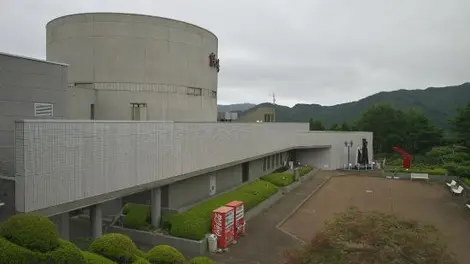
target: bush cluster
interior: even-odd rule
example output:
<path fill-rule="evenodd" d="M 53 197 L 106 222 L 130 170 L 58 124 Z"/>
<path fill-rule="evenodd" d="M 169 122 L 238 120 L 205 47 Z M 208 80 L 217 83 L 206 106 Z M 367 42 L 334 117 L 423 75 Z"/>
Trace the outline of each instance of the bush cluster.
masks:
<path fill-rule="evenodd" d="M 22 214 L 13 216 L 0 225 L 0 263 L 16 263 L 20 264 L 25 263 L 49 263 L 53 264 L 58 263 L 85 264 L 86 263 L 81 251 L 73 243 L 59 239 L 58 233 L 54 224 L 46 217 L 28 214 Z"/>
<path fill-rule="evenodd" d="M 0 228 L 0 235 L 13 243 L 34 251 L 45 252 L 53 250 L 59 246 L 58 232 L 54 223 L 47 218 L 37 215 L 30 215 L 26 216 L 22 215 L 15 215 L 4 222 Z M 39 229 L 42 232 L 38 232 Z"/>
<path fill-rule="evenodd" d="M 307 244 L 295 250 L 289 250 L 285 264 L 334 264 L 393 263 L 416 263 L 453 264 L 458 263 L 453 255 L 448 249 L 438 230 L 431 225 L 397 217 L 396 215 L 373 211 L 363 212 L 353 207 L 342 213 L 338 214 L 330 221 L 326 222 L 324 228 Z"/>
<path fill-rule="evenodd" d="M 231 201 L 236 200 L 242 200 L 245 204 L 245 210 L 248 210 L 259 204 L 278 191 L 278 187 L 275 185 L 269 182 L 261 180 L 256 180 L 230 192 L 222 194 L 214 198 L 204 202 L 196 206 L 185 212 L 173 215 L 169 218 L 170 234 L 173 236 L 186 238 L 196 240 L 200 240 L 204 238 L 206 234 L 210 232 L 211 228 L 211 219 L 212 211 L 218 207 L 222 206 Z"/>
<path fill-rule="evenodd" d="M 77 246 L 70 242 L 60 239 L 56 228 L 53 222 L 46 217 L 29 214 L 24 214 L 20 215 L 15 215 L 0 225 L 0 263 L 17 264 L 28 264 L 32 263 L 37 264 L 95 264 L 182 264 L 187 262 L 183 254 L 171 246 L 161 245 L 156 246 L 146 253 L 139 250 L 130 238 L 122 234 L 112 233 L 104 235 L 94 240 L 87 251 L 81 251 Z M 213 264 L 210 259 L 204 257 L 192 259 L 199 262 L 189 262 L 196 264 Z"/>
<path fill-rule="evenodd" d="M 147 230 L 151 229 L 150 219 L 151 213 L 151 209 L 149 205 L 129 203 L 124 206 L 123 212 L 124 216 L 123 219 L 123 223 L 124 227 L 134 229 L 143 230 Z"/>

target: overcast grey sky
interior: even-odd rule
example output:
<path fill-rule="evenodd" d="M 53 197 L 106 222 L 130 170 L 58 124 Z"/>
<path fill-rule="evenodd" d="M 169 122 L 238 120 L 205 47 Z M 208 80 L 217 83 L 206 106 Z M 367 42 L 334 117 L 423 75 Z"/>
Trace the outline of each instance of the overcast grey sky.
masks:
<path fill-rule="evenodd" d="M 380 91 L 402 89 L 418 89 L 434 86 L 452 85 L 470 81 L 470 0 L 259 0 L 255 1 L 195 0 L 135 0 L 131 1 L 117 0 L 0 0 L 0 51 L 45 59 L 45 24 L 55 17 L 78 12 L 117 12 L 140 13 L 173 18 L 197 24 L 214 32 L 219 37 L 219 55 L 221 62 L 221 71 L 219 75 L 219 104 L 248 102 L 255 103 L 271 101 L 270 94 L 275 93 L 279 104 L 292 106 L 296 103 L 315 103 L 330 105 L 359 99 Z"/>

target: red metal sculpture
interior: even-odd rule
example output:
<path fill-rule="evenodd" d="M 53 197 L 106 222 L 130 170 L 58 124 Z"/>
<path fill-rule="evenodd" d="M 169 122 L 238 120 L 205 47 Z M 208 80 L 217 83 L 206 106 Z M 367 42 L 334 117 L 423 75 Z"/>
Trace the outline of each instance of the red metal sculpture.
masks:
<path fill-rule="evenodd" d="M 401 154 L 403 158 L 403 168 L 408 169 L 410 168 L 411 164 L 411 162 L 412 156 L 404 150 L 402 148 L 398 147 L 394 146 L 396 147 L 391 148 L 395 151 Z"/>

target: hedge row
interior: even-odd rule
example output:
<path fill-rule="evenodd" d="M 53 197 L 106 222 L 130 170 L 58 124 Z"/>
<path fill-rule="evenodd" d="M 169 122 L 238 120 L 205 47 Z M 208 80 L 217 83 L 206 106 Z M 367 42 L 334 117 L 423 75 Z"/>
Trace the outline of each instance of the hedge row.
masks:
<path fill-rule="evenodd" d="M 151 228 L 150 220 L 151 214 L 151 209 L 149 205 L 129 203 L 124 206 L 123 211 L 124 216 L 123 219 L 123 226 L 127 228 L 142 230 L 150 230 Z"/>
<path fill-rule="evenodd" d="M 166 220 L 169 230 L 170 235 L 185 238 L 196 240 L 200 240 L 204 238 L 206 234 L 210 232 L 211 228 L 211 217 L 212 211 L 218 207 L 222 206 L 231 201 L 236 200 L 242 200 L 245 204 L 245 210 L 249 210 L 265 200 L 278 191 L 278 187 L 275 185 L 269 182 L 261 180 L 256 180 L 230 192 L 222 194 L 214 198 L 197 205 L 185 212 L 173 215 Z"/>
<path fill-rule="evenodd" d="M 388 168 L 385 170 L 390 172 L 397 173 L 426 173 L 430 175 L 445 175 L 447 172 L 447 170 L 443 168 L 415 168 L 405 169 L 401 167 L 391 167 L 393 168 Z"/>
<path fill-rule="evenodd" d="M 277 186 L 282 187 L 292 184 L 294 180 L 294 176 L 292 171 L 288 171 L 290 172 L 275 173 L 269 174 L 262 177 L 261 178 L 262 180 L 267 181 Z M 313 168 L 309 166 L 305 166 L 301 168 L 299 172 L 300 176 L 303 176 L 310 172 Z"/>
<path fill-rule="evenodd" d="M 305 166 L 301 168 L 300 171 L 300 176 L 304 176 L 305 175 L 311 171 L 313 170 L 313 168 L 309 166 Z"/>
<path fill-rule="evenodd" d="M 262 180 L 269 182 L 277 186 L 282 187 L 289 185 L 294 181 L 294 176 L 292 172 L 286 172 L 282 173 L 274 173 L 266 175 L 261 177 Z"/>
<path fill-rule="evenodd" d="M 82 251 L 75 245 L 71 242 L 59 239 L 57 230 L 54 224 L 46 217 L 28 214 L 15 215 L 0 225 L 0 263 L 19 264 L 27 264 L 31 263 L 40 264 L 125 264 L 181 264 L 186 263 L 185 257 L 176 249 L 170 246 L 162 245 L 158 245 L 146 253 L 139 250 L 130 238 L 122 234 L 113 233 L 104 235 L 94 240 L 87 251 Z M 214 264 L 215 262 L 205 257 L 199 257 L 190 260 L 189 264 Z"/>

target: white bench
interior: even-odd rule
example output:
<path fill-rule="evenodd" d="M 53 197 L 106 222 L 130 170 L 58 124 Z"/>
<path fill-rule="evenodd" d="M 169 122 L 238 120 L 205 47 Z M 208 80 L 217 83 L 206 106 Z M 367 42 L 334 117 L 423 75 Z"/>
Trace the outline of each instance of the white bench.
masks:
<path fill-rule="evenodd" d="M 451 188 L 453 188 L 457 187 L 457 182 L 454 180 L 453 179 L 450 183 L 446 183 L 447 186 Z"/>
<path fill-rule="evenodd" d="M 412 173 L 410 174 L 411 180 L 416 179 L 422 179 L 429 180 L 429 175 L 426 173 Z"/>
<path fill-rule="evenodd" d="M 461 193 L 465 190 L 464 189 L 463 187 L 459 185 L 458 188 L 451 188 L 452 193 L 458 195 L 463 194 Z"/>

